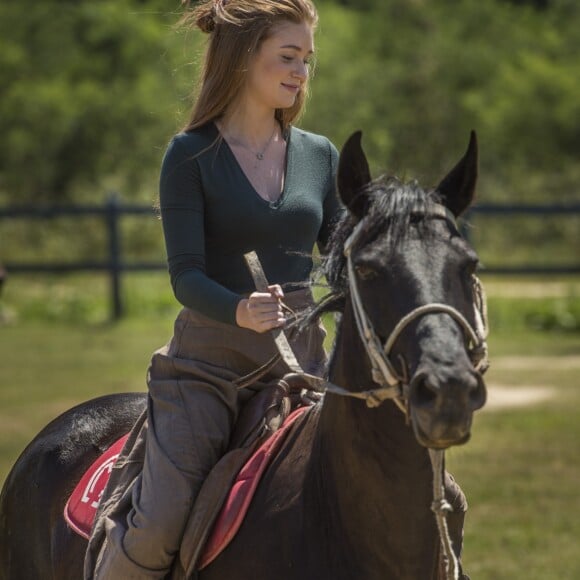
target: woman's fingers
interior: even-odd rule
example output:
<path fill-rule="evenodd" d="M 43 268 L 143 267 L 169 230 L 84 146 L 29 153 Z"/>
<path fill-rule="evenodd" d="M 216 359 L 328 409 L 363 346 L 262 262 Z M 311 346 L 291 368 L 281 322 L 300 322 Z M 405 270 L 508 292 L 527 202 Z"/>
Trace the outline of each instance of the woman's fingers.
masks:
<path fill-rule="evenodd" d="M 249 298 L 248 308 L 250 316 L 257 327 L 256 330 L 263 332 L 272 328 L 279 327 L 285 323 L 284 315 L 279 300 L 270 294 L 258 293 L 253 293 Z"/>
<path fill-rule="evenodd" d="M 276 298 L 281 300 L 284 296 L 284 294 L 280 285 L 276 284 L 268 286 L 268 290 L 269 290 L 271 295 Z"/>
<path fill-rule="evenodd" d="M 283 296 L 282 288 L 278 285 L 272 285 L 268 287 L 269 293 L 256 292 L 251 294 L 249 298 L 249 306 L 250 314 L 255 324 L 255 329 L 259 332 L 264 332 L 285 325 L 285 319 L 279 299 Z"/>
<path fill-rule="evenodd" d="M 282 309 L 278 295 L 283 294 L 281 288 L 277 285 L 269 287 L 270 293 L 256 292 L 252 293 L 248 298 L 241 301 L 236 314 L 238 325 L 261 333 L 284 325 L 286 321 Z"/>

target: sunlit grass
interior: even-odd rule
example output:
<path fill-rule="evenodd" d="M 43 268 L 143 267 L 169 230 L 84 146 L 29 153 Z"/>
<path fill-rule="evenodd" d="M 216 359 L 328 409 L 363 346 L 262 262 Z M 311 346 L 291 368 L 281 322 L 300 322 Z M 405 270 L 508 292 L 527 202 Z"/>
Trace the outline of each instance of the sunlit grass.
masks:
<path fill-rule="evenodd" d="M 577 517 L 580 509 L 580 469 L 577 446 L 580 435 L 580 425 L 577 420 L 580 396 L 569 391 L 562 398 L 558 392 L 555 400 L 534 407 L 490 412 L 484 410 L 477 419 L 472 440 L 466 447 L 449 452 L 448 466 L 457 478 L 467 495 L 470 507 L 467 518 L 464 560 L 469 573 L 479 580 L 522 578 L 531 580 L 574 579 L 580 577 L 580 556 L 577 549 L 577 539 L 580 535 L 580 522 Z"/>
<path fill-rule="evenodd" d="M 486 379 L 491 386 L 499 384 L 515 389 L 526 387 L 551 387 L 555 396 L 539 405 L 498 410 L 484 409 L 476 414 L 472 440 L 466 445 L 448 452 L 448 466 L 465 490 L 470 505 L 466 529 L 464 562 L 473 580 L 555 580 L 580 578 L 580 554 L 576 546 L 580 531 L 580 455 L 577 448 L 580 440 L 580 393 L 579 384 L 580 332 L 564 329 L 540 331 L 521 318 L 527 313 L 546 310 L 563 298 L 571 301 L 574 311 L 578 294 L 570 280 L 545 295 L 534 281 L 533 290 L 538 298 L 519 299 L 502 289 L 502 280 L 489 282 L 492 331 L 490 339 L 491 367 Z M 0 324 L 0 483 L 26 444 L 50 419 L 79 402 L 107 393 L 145 390 L 146 372 L 151 353 L 169 339 L 178 306 L 172 297 L 165 273 L 126 276 L 123 285 L 128 317 L 119 324 L 108 324 L 107 278 L 96 276 L 78 276 L 62 278 L 11 277 L 0 303 L 4 323 Z"/>

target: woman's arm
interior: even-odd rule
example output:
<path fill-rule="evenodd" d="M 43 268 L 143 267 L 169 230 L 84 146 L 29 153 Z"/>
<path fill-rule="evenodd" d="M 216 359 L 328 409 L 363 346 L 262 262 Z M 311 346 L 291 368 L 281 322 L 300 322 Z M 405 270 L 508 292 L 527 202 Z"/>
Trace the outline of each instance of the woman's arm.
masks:
<path fill-rule="evenodd" d="M 261 333 L 284 322 L 279 302 L 282 292 L 279 286 L 271 287 L 270 293 L 253 293 L 247 298 L 229 290 L 206 275 L 205 264 L 204 198 L 199 165 L 193 152 L 188 151 L 177 136 L 169 145 L 162 164 L 160 180 L 160 207 L 171 282 L 175 296 L 182 305 L 196 310 L 213 319 L 230 324 L 235 324 Z"/>

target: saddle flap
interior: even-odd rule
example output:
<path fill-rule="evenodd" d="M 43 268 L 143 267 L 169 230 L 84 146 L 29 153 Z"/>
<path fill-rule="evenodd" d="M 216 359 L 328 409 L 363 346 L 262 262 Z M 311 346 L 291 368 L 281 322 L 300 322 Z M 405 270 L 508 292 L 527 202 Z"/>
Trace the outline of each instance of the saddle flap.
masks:
<path fill-rule="evenodd" d="M 311 407 L 299 407 L 288 416 L 282 427 L 273 434 L 259 441 L 260 446 L 235 449 L 226 454 L 211 471 L 198 496 L 184 533 L 180 550 L 180 560 L 188 578 L 198 569 L 202 569 L 214 560 L 234 538 L 241 525 L 264 473 L 272 460 L 278 452 L 294 424 Z"/>
<path fill-rule="evenodd" d="M 239 414 L 230 440 L 229 449 L 234 449 L 248 446 L 253 444 L 267 432 L 275 432 L 282 424 L 290 412 L 290 401 L 283 383 L 274 383 L 266 386 L 250 398 L 243 406 Z"/>

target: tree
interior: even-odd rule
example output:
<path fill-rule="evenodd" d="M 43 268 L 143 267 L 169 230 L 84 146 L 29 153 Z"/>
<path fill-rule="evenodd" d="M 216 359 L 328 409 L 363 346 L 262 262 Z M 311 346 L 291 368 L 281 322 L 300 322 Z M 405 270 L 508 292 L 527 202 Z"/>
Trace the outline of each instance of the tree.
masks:
<path fill-rule="evenodd" d="M 88 198 L 108 186 L 122 189 L 126 196 L 134 196 L 148 182 L 149 198 L 153 197 L 153 181 L 164 141 L 176 130 L 175 111 L 179 82 L 172 73 L 174 55 L 178 54 L 173 36 L 167 33 L 168 16 L 151 9 L 156 4 L 125 0 L 62 2 L 48 0 L 30 5 L 14 2 L 3 3 L 0 8 L 0 85 L 2 92 L 0 103 L 0 189 L 4 199 L 22 202 L 41 200 L 61 201 Z"/>
<path fill-rule="evenodd" d="M 463 147 L 471 128 L 478 130 L 481 142 L 481 187 L 487 190 L 486 198 L 536 199 L 546 194 L 548 184 L 559 199 L 577 197 L 578 163 L 580 156 L 580 79 L 577 74 L 577 50 L 576 31 L 580 23 L 580 8 L 568 0 L 554 0 L 549 10 L 541 11 L 499 0 L 488 2 L 472 0 L 429 2 L 425 0 L 378 0 L 372 10 L 347 9 L 325 4 L 318 38 L 319 66 L 313 82 L 313 99 L 308 109 L 305 125 L 332 136 L 339 145 L 355 128 L 363 129 L 365 146 L 375 169 L 418 176 L 422 182 L 434 183 Z"/>

